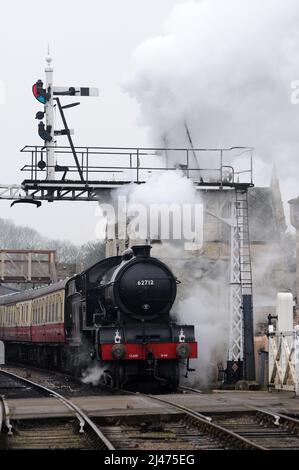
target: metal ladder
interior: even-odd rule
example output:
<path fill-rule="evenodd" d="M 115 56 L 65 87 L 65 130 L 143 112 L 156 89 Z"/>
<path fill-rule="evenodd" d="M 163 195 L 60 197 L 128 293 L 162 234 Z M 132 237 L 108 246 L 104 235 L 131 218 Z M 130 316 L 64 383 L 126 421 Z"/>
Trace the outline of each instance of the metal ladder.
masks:
<path fill-rule="evenodd" d="M 247 190 L 241 189 L 236 189 L 235 193 L 236 195 L 236 219 L 238 230 L 239 235 L 240 253 L 240 273 L 241 291 L 242 295 L 252 295 L 252 268 L 251 263 L 250 244 L 248 216 L 248 194 Z"/>
<path fill-rule="evenodd" d="M 239 238 L 239 253 L 240 275 L 240 283 L 242 300 L 243 318 L 244 371 L 244 377 L 248 380 L 255 380 L 254 359 L 254 340 L 253 319 L 252 296 L 253 291 L 252 286 L 252 271 L 250 247 L 249 226 L 248 201 L 248 194 L 247 190 L 236 188 L 235 192 L 236 198 L 236 221 Z"/>

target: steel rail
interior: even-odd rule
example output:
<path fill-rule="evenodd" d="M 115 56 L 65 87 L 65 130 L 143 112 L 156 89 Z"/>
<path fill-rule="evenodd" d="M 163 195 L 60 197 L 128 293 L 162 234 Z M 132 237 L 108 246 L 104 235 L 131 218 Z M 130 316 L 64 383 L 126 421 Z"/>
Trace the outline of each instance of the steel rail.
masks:
<path fill-rule="evenodd" d="M 60 394 L 42 385 L 20 376 L 11 372 L 6 371 L 0 368 L 0 373 L 3 373 L 29 384 L 38 389 L 40 389 L 47 393 L 48 395 L 60 400 L 62 402 L 70 409 L 74 412 L 80 424 L 80 432 L 84 432 L 83 427 L 86 422 L 102 442 L 108 450 L 115 450 L 115 448 L 109 440 L 90 418 L 85 414 L 83 410 L 76 405 L 71 401 L 64 397 Z"/>
<path fill-rule="evenodd" d="M 212 434 L 221 439 L 223 436 L 227 439 L 231 445 L 232 441 L 239 448 L 251 450 L 268 450 L 267 448 L 256 443 L 242 436 L 219 425 L 212 422 L 212 418 L 204 415 L 184 406 L 156 396 L 149 394 L 138 394 L 138 395 L 167 404 L 168 405 L 177 409 L 184 411 L 184 413 L 193 418 L 194 424 L 196 424 L 207 433 Z"/>
<path fill-rule="evenodd" d="M 201 390 L 189 387 L 183 386 L 179 386 L 178 390 L 186 391 L 190 391 L 201 394 L 204 393 Z"/>
<path fill-rule="evenodd" d="M 287 423 L 292 427 L 296 426 L 299 430 L 299 419 L 294 418 L 278 412 L 256 407 L 247 403 L 245 404 L 239 400 L 235 398 L 231 398 L 227 399 L 232 403 L 235 403 L 243 405 L 252 410 L 257 412 L 258 415 L 263 416 L 267 418 L 271 417 L 274 418 L 274 425 L 279 426 L 283 423 Z M 202 394 L 202 390 L 195 389 L 190 387 L 180 386 L 179 389 L 188 391 L 200 394 Z M 210 399 L 209 397 L 205 396 L 206 399 Z"/>

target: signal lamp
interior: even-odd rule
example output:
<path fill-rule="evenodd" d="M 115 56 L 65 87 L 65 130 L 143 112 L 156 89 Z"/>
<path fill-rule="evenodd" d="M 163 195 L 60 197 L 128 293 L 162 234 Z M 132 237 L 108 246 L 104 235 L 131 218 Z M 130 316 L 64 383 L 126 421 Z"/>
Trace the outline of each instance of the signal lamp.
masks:
<path fill-rule="evenodd" d="M 42 160 L 40 160 L 37 165 L 39 169 L 44 170 L 45 166 L 46 168 L 46 163 Z"/>
<path fill-rule="evenodd" d="M 44 117 L 45 113 L 41 111 L 38 111 L 36 114 L 35 119 L 42 120 Z"/>
<path fill-rule="evenodd" d="M 32 87 L 32 91 L 34 96 L 40 103 L 45 104 L 46 104 L 46 101 L 49 100 L 49 95 L 43 87 L 43 84 L 42 80 L 38 80 Z"/>

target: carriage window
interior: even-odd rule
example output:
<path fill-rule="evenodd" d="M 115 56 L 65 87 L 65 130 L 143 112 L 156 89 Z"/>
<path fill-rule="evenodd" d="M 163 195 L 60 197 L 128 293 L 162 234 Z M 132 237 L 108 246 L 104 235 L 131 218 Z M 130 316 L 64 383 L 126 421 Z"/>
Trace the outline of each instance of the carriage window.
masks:
<path fill-rule="evenodd" d="M 58 304 L 58 321 L 62 321 L 62 305 L 61 298 Z"/>
<path fill-rule="evenodd" d="M 60 299 L 58 296 L 57 308 L 57 312 L 56 321 L 59 322 L 60 320 Z"/>

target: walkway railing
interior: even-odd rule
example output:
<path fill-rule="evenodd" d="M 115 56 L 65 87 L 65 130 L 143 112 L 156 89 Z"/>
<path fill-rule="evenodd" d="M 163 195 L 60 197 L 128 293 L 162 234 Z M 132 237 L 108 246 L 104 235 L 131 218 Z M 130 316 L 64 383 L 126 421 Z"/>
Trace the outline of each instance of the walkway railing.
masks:
<path fill-rule="evenodd" d="M 139 183 L 144 182 L 153 174 L 163 171 L 173 171 L 179 169 L 196 183 L 215 183 L 219 184 L 230 183 L 243 183 L 252 184 L 252 161 L 253 149 L 248 147 L 214 148 L 209 149 L 203 148 L 127 148 L 105 147 L 75 147 L 76 155 L 80 166 L 76 165 L 72 149 L 66 146 L 54 146 L 56 160 L 54 168 L 56 175 L 55 180 L 67 180 L 78 181 L 81 173 L 85 182 L 132 182 Z M 25 164 L 21 170 L 29 174 L 29 179 L 33 181 L 45 180 L 48 168 L 46 147 L 41 146 L 25 146 L 20 152 L 29 154 L 30 162 Z"/>

